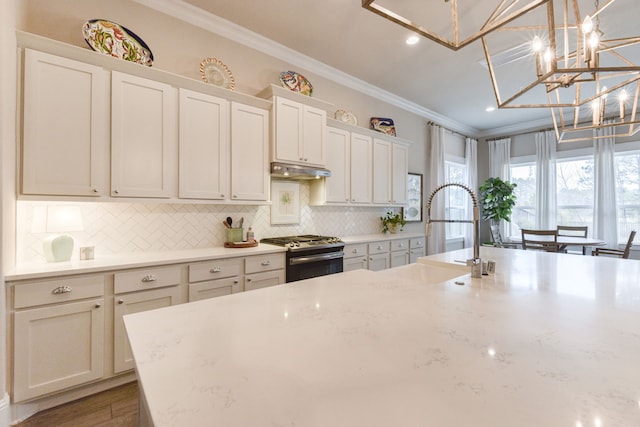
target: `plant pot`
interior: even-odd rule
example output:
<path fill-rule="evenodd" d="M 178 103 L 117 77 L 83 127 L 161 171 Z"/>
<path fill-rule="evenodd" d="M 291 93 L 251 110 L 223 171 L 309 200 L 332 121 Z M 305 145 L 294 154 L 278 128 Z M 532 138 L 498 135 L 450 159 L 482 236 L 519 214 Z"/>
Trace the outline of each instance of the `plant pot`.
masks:
<path fill-rule="evenodd" d="M 388 229 L 391 234 L 396 234 L 397 232 L 397 224 L 388 224 Z"/>

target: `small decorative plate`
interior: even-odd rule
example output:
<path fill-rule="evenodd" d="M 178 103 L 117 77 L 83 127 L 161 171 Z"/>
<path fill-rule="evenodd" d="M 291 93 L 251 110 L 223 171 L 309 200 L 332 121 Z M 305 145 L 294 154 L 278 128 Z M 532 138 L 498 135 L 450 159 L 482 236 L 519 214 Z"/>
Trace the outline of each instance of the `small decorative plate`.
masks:
<path fill-rule="evenodd" d="M 207 83 L 222 87 L 231 90 L 235 90 L 235 78 L 227 66 L 221 61 L 215 58 L 205 58 L 200 64 L 200 71 L 203 80 Z"/>
<path fill-rule="evenodd" d="M 372 117 L 370 120 L 370 128 L 377 131 L 387 134 L 387 135 L 396 136 L 396 132 L 393 119 L 388 118 Z"/>
<path fill-rule="evenodd" d="M 311 96 L 313 91 L 313 87 L 309 81 L 305 77 L 298 73 L 294 71 L 284 71 L 280 73 L 280 80 L 283 87 L 291 90 L 292 91 L 300 93 L 304 95 Z"/>
<path fill-rule="evenodd" d="M 338 109 L 334 114 L 334 118 L 337 120 L 356 126 L 357 124 L 357 119 L 355 115 L 351 112 L 343 109 Z"/>
<path fill-rule="evenodd" d="M 151 66 L 154 58 L 152 52 L 143 40 L 130 30 L 120 25 L 107 20 L 99 19 L 88 20 L 83 26 L 82 31 L 83 35 L 87 44 L 95 51 L 121 59 L 148 66 Z"/>

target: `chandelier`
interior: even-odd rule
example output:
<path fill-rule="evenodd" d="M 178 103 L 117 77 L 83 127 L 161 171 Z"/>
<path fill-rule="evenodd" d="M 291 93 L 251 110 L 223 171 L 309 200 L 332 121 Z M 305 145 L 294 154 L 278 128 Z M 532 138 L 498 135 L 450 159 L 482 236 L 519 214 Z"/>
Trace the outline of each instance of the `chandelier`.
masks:
<path fill-rule="evenodd" d="M 633 23 L 640 12 L 640 2 L 636 0 L 499 0 L 442 0 L 438 1 L 398 0 L 362 0 L 362 7 L 452 50 L 457 50 L 481 38 L 484 57 L 483 65 L 488 69 L 498 108 L 504 109 L 527 108 L 546 108 L 550 110 L 554 129 L 559 142 L 583 141 L 606 137 L 606 133 L 593 131 L 610 128 L 618 136 L 632 136 L 640 130 L 640 119 L 637 115 L 640 84 L 640 36 L 625 34 L 636 30 L 632 27 L 626 27 L 620 23 Z"/>
<path fill-rule="evenodd" d="M 631 21 L 622 17 L 639 6 L 614 7 L 615 0 L 595 1 L 584 15 L 580 12 L 587 2 L 576 0 L 555 0 L 548 2 L 543 14 L 536 11 L 493 32 L 482 37 L 483 50 L 497 102 L 499 108 L 550 108 L 555 132 L 559 142 L 583 141 L 608 137 L 606 132 L 593 132 L 594 130 L 610 128 L 618 136 L 632 136 L 640 130 L 637 110 L 640 91 L 640 66 L 636 65 L 640 60 L 640 37 L 619 33 L 627 30 L 621 23 Z M 520 56 L 505 54 L 520 49 Z M 559 10 L 553 7 L 558 4 L 562 6 Z"/>
<path fill-rule="evenodd" d="M 438 1 L 394 0 L 362 0 L 362 7 L 433 41 L 453 50 L 457 50 L 469 44 L 487 34 L 545 3 L 551 0 L 491 0 L 494 5 L 490 11 L 486 8 L 487 0 L 483 3 L 477 0 L 442 0 Z M 451 18 L 443 20 L 443 15 Z M 396 11 L 390 10 L 391 4 Z"/>

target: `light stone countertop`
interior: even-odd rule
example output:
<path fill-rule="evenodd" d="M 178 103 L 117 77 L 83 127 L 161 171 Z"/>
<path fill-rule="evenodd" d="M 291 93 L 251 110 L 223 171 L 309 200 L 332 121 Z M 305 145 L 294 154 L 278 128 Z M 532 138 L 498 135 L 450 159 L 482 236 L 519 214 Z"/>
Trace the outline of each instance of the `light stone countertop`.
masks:
<path fill-rule="evenodd" d="M 456 262 L 471 257 L 471 248 L 419 259 L 419 263 L 377 272 L 359 270 L 125 316 L 144 399 L 155 426 L 295 426 L 304 427 L 405 426 L 510 426 L 640 426 L 640 261 L 481 247 L 481 257 L 496 260 L 496 274 L 472 280 L 467 268 Z"/>

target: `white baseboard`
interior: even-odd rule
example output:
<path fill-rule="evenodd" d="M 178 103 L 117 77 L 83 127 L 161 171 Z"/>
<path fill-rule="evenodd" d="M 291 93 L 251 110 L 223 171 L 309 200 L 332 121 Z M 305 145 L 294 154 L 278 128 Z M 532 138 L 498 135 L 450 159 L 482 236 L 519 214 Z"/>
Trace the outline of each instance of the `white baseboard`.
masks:
<path fill-rule="evenodd" d="M 11 421 L 10 412 L 10 397 L 6 392 L 0 401 L 0 427 L 6 427 L 10 426 Z"/>

